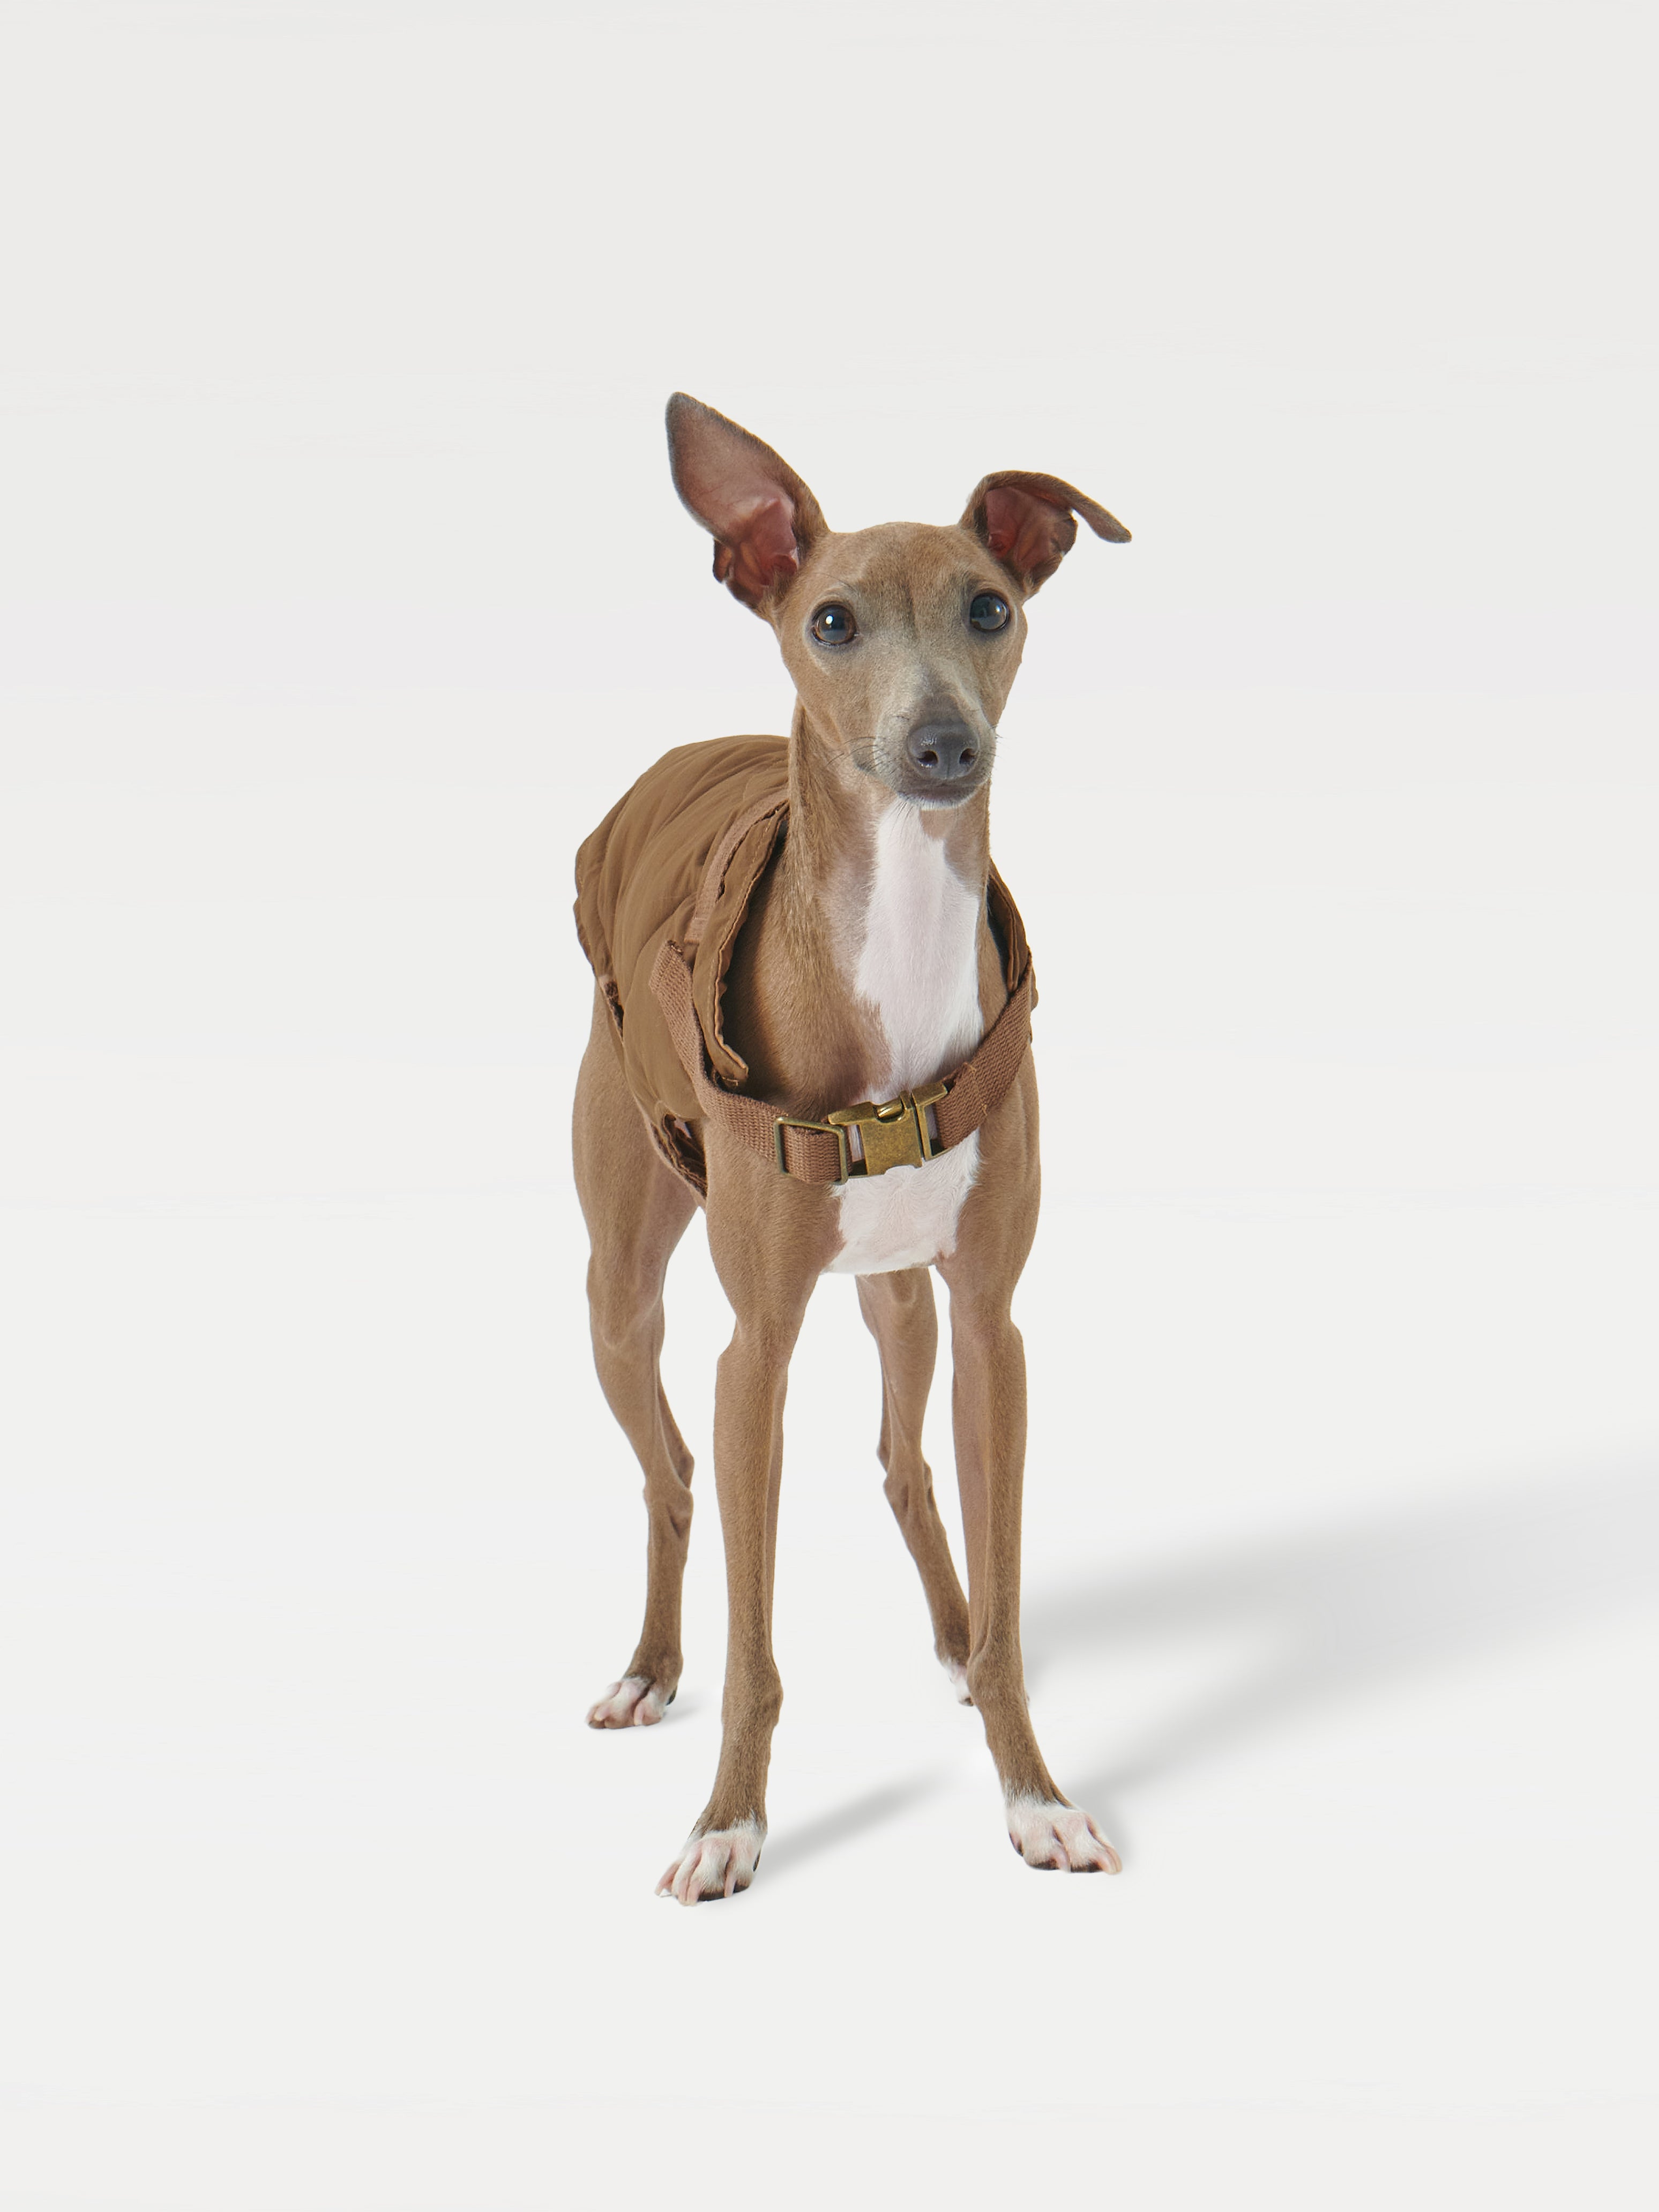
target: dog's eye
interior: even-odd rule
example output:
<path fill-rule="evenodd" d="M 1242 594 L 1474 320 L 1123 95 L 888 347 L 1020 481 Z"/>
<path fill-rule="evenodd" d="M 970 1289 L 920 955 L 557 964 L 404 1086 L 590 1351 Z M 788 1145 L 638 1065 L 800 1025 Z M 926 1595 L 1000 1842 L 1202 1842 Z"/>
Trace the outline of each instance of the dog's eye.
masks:
<path fill-rule="evenodd" d="M 1010 609 L 1005 599 L 994 592 L 982 592 L 973 598 L 969 611 L 969 619 L 973 627 L 983 632 L 995 632 L 1005 627 L 1010 618 Z"/>
<path fill-rule="evenodd" d="M 821 643 L 834 646 L 847 643 L 855 634 L 855 624 L 850 610 L 840 604 L 832 604 L 817 610 L 811 623 L 811 635 Z"/>

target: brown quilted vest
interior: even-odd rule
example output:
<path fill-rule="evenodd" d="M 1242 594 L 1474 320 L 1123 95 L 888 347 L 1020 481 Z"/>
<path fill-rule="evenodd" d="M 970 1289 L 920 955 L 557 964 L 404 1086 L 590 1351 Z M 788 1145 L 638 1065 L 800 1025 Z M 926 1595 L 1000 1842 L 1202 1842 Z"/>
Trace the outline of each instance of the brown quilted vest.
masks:
<path fill-rule="evenodd" d="M 667 753 L 642 775 L 580 846 L 576 860 L 577 932 L 617 1026 L 627 1080 L 666 1162 L 702 1194 L 707 1194 L 702 1127 L 706 1111 L 688 1061 L 701 1042 L 706 1098 L 710 1077 L 724 1093 L 740 1093 L 750 1070 L 722 1034 L 722 998 L 732 953 L 756 887 L 780 848 L 788 823 L 787 740 L 775 737 L 733 737 L 684 745 Z M 988 910 L 1003 959 L 1010 1004 L 972 1060 L 951 1080 L 974 1077 L 975 1063 L 997 1060 L 997 1096 L 1005 1091 L 1030 1036 L 1017 1034 L 1035 996 L 1024 927 L 994 867 L 988 890 Z M 674 961 L 685 950 L 697 1033 L 677 1047 L 661 999 L 666 948 Z M 787 1151 L 797 1173 L 825 1140 L 792 1131 Z M 957 1110 L 968 1127 L 970 1079 Z M 998 1032 L 1008 1031 L 1000 1054 L 994 1048 Z M 994 1099 L 971 1115 L 975 1127 Z M 746 1106 L 760 1127 L 766 1116 Z"/>

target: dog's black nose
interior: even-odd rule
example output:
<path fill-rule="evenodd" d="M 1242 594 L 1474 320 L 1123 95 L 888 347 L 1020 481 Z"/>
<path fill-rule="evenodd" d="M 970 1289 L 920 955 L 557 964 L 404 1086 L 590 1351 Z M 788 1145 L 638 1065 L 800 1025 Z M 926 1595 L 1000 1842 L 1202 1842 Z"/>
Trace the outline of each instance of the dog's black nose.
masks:
<path fill-rule="evenodd" d="M 912 728 L 906 740 L 907 760 L 913 772 L 929 783 L 949 784 L 972 776 L 979 757 L 979 743 L 971 729 L 957 717 L 925 719 Z"/>

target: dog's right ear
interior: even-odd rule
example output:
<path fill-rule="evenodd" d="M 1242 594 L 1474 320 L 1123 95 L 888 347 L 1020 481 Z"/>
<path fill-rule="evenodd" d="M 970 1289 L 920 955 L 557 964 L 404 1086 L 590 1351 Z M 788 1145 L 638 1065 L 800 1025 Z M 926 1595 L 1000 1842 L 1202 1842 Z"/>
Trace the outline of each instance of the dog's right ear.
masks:
<path fill-rule="evenodd" d="M 714 573 L 738 598 L 757 613 L 775 587 L 787 584 L 827 526 L 812 493 L 775 451 L 738 425 L 684 392 L 675 392 L 667 404 L 666 425 L 673 483 L 684 506 L 715 539 Z"/>

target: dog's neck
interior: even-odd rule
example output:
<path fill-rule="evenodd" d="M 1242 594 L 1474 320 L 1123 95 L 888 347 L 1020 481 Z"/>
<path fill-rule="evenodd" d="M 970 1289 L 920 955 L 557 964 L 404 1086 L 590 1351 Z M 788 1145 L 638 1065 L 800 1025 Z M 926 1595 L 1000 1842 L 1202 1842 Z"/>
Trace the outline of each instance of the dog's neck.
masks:
<path fill-rule="evenodd" d="M 790 829 L 780 861 L 780 904 L 791 955 L 805 975 L 836 974 L 849 988 L 856 1005 L 874 1017 L 866 1056 L 875 1094 L 883 1097 L 931 1079 L 970 1051 L 981 1032 L 979 980 L 989 862 L 988 790 L 955 808 L 923 810 L 853 764 L 844 748 L 822 735 L 798 705 L 790 740 Z"/>

